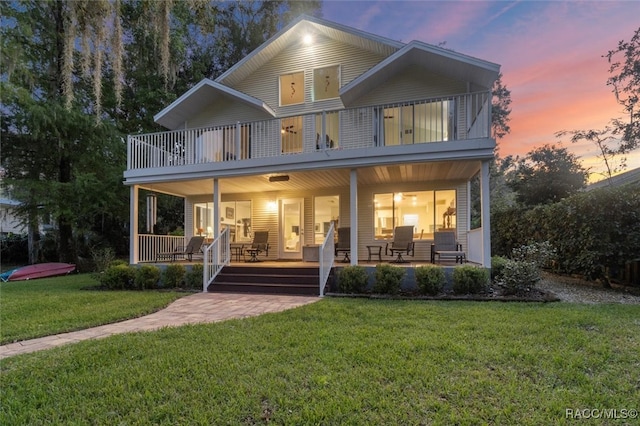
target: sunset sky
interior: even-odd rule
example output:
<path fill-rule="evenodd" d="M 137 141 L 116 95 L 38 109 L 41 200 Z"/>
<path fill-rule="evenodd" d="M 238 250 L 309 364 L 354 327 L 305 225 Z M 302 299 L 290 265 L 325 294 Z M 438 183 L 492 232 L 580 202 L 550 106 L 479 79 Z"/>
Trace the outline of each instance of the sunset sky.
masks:
<path fill-rule="evenodd" d="M 610 75 L 607 59 L 602 57 L 622 40 L 629 41 L 640 24 L 640 1 L 634 1 L 468 1 L 324 1 L 323 18 L 403 42 L 417 40 L 436 45 L 446 41 L 445 48 L 500 64 L 504 83 L 512 94 L 511 133 L 500 141 L 499 156 L 522 155 L 547 143 L 560 143 L 581 158 L 584 167 L 590 167 L 593 173 L 604 170 L 601 161 L 595 158 L 595 147 L 589 144 L 572 144 L 567 137 L 559 140 L 554 134 L 560 130 L 597 129 L 604 127 L 611 118 L 623 117 L 622 110 L 606 82 Z M 636 151 L 628 160 L 628 170 L 640 166 L 640 151 Z M 603 177 L 594 173 L 591 179 L 597 180 Z"/>

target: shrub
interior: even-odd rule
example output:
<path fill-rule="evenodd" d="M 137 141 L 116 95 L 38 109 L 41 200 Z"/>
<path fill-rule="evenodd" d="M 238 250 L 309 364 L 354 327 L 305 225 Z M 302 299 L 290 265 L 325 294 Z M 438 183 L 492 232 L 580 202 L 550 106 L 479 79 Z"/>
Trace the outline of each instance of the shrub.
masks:
<path fill-rule="evenodd" d="M 338 291 L 342 293 L 365 293 L 368 281 L 368 276 L 365 268 L 357 265 L 353 265 L 351 266 L 347 266 L 339 270 L 338 279 Z"/>
<path fill-rule="evenodd" d="M 442 267 L 433 265 L 425 265 L 416 268 L 415 271 L 416 282 L 419 289 L 422 294 L 435 295 L 441 292 L 446 281 L 444 270 Z"/>
<path fill-rule="evenodd" d="M 503 287 L 505 294 L 521 294 L 531 289 L 541 278 L 539 267 L 536 262 L 516 260 L 508 260 L 505 264 L 500 277 L 497 281 L 497 284 Z"/>
<path fill-rule="evenodd" d="M 495 280 L 500 277 L 505 266 L 508 260 L 507 258 L 500 256 L 493 256 L 491 259 L 491 280 Z"/>
<path fill-rule="evenodd" d="M 27 264 L 29 259 L 28 242 L 27 234 L 22 235 L 16 234 L 8 234 L 10 235 L 0 237 L 0 258 L 4 264 Z"/>
<path fill-rule="evenodd" d="M 130 264 L 126 261 L 121 259 L 116 259 L 112 261 L 111 261 L 109 265 L 110 266 L 120 266 L 124 265 L 127 266 Z"/>
<path fill-rule="evenodd" d="M 202 264 L 194 264 L 189 272 L 187 272 L 184 279 L 185 281 L 185 287 L 189 289 L 202 289 L 203 285 L 203 273 L 204 269 Z"/>
<path fill-rule="evenodd" d="M 113 249 L 109 247 L 98 249 L 91 249 L 91 257 L 92 257 L 96 272 L 100 273 L 105 271 L 109 266 L 113 266 L 112 263 L 115 259 L 115 253 Z"/>
<path fill-rule="evenodd" d="M 127 265 L 117 265 L 108 267 L 105 271 L 98 275 L 97 278 L 101 285 L 106 288 L 112 290 L 121 290 L 133 288 L 133 283 L 135 278 L 136 272 L 134 267 Z"/>
<path fill-rule="evenodd" d="M 512 249 L 512 257 L 514 260 L 533 263 L 539 268 L 549 266 L 554 259 L 555 255 L 555 251 L 549 241 L 542 242 L 535 242 Z"/>
<path fill-rule="evenodd" d="M 137 269 L 135 277 L 135 287 L 141 290 L 148 289 L 157 288 L 161 274 L 160 270 L 157 266 L 149 265 L 142 265 Z"/>
<path fill-rule="evenodd" d="M 398 294 L 401 289 L 401 282 L 406 272 L 404 268 L 390 265 L 388 264 L 380 264 L 376 266 L 375 277 L 375 281 L 372 292 L 380 294 Z"/>
<path fill-rule="evenodd" d="M 453 291 L 457 294 L 475 294 L 485 292 L 489 277 L 488 271 L 483 268 L 471 266 L 462 266 L 454 269 L 453 274 Z"/>
<path fill-rule="evenodd" d="M 182 286 L 186 271 L 185 267 L 180 264 L 169 264 L 165 269 L 162 275 L 163 286 L 167 288 L 177 288 Z"/>
<path fill-rule="evenodd" d="M 577 194 L 556 203 L 529 209 L 516 208 L 502 211 L 492 211 L 491 226 L 492 252 L 497 255 L 512 255 L 512 249 L 527 241 L 549 241 L 557 252 L 553 267 L 561 273 L 579 273 L 591 278 L 600 278 L 606 281 L 623 271 L 626 263 L 636 258 L 640 250 L 640 185 L 627 185 L 617 188 L 603 188 Z"/>

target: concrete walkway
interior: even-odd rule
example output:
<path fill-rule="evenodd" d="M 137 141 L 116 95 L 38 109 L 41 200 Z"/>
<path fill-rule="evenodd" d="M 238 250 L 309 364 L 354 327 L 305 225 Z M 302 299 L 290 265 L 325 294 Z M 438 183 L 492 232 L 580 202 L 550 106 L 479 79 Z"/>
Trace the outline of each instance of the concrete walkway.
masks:
<path fill-rule="evenodd" d="M 146 316 L 78 331 L 18 342 L 0 346 L 0 359 L 16 355 L 38 351 L 84 340 L 101 338 L 116 334 L 123 333 L 154 330 L 164 327 L 180 326 L 187 324 L 216 322 L 225 320 L 255 316 L 265 313 L 282 311 L 318 301 L 320 297 L 305 296 L 244 294 L 210 293 L 198 293 L 177 300 L 164 309 Z"/>

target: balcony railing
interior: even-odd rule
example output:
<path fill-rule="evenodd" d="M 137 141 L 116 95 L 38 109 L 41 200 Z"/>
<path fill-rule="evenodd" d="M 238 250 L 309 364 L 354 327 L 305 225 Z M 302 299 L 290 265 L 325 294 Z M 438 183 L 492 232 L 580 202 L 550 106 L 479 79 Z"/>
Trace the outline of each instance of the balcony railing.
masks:
<path fill-rule="evenodd" d="M 478 92 L 402 103 L 347 109 L 260 121 L 238 123 L 229 125 L 128 136 L 128 170 L 178 166 L 274 157 L 334 149 L 351 149 L 485 138 L 490 136 L 491 101 L 490 92 Z"/>

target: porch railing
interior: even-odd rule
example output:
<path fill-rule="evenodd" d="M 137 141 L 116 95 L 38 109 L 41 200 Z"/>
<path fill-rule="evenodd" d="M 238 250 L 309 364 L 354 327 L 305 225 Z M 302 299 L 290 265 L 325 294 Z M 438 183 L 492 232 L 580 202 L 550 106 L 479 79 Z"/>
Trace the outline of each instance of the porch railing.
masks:
<path fill-rule="evenodd" d="M 153 235 L 149 234 L 138 234 L 138 257 L 137 262 L 156 262 L 158 253 L 168 253 L 178 250 L 186 245 L 186 240 L 184 236 Z"/>
<path fill-rule="evenodd" d="M 320 297 L 323 297 L 325 292 L 325 287 L 334 262 L 335 254 L 335 249 L 334 236 L 335 232 L 333 223 L 332 223 L 323 243 L 320 247 L 319 258 L 319 282 L 320 286 L 319 293 Z"/>
<path fill-rule="evenodd" d="M 218 237 L 209 245 L 204 249 L 203 264 L 203 292 L 206 292 L 208 287 L 226 264 L 230 264 L 231 259 L 230 248 L 230 243 L 229 228 L 225 228 Z"/>
<path fill-rule="evenodd" d="M 129 135 L 128 140 L 128 170 L 167 167 L 274 157 L 335 149 L 350 149 L 486 138 L 490 136 L 491 102 L 490 92 L 476 92 L 407 102 L 338 110 L 275 119 L 137 135 Z"/>

